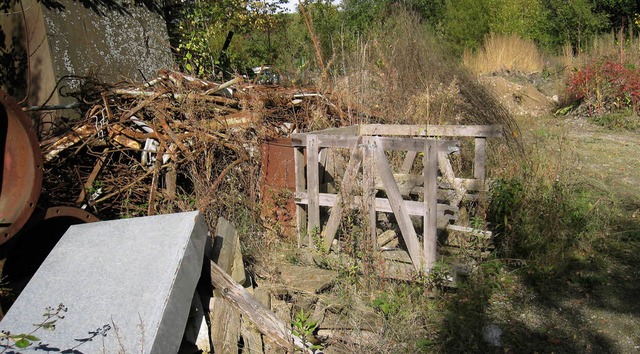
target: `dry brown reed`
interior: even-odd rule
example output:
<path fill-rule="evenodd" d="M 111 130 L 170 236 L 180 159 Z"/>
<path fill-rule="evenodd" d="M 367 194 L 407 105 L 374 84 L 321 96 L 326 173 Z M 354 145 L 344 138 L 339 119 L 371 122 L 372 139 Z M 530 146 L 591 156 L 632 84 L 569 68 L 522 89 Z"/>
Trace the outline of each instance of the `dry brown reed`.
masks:
<path fill-rule="evenodd" d="M 473 53 L 468 49 L 464 51 L 463 58 L 464 65 L 471 69 L 475 73 L 480 75 L 505 72 L 527 74 L 538 73 L 542 72 L 544 65 L 544 59 L 534 42 L 530 40 L 524 39 L 515 34 L 510 35 L 490 34 L 486 38 L 482 48 L 478 51 Z"/>

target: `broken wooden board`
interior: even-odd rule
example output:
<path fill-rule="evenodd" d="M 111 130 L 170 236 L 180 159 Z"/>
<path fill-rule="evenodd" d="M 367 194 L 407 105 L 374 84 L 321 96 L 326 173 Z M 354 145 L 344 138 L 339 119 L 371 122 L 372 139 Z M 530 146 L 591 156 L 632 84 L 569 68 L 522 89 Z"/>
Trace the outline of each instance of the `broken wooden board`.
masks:
<path fill-rule="evenodd" d="M 213 295 L 210 306 L 211 340 L 215 352 L 223 353 L 238 352 L 238 340 L 240 336 L 240 327 L 241 321 L 240 314 L 232 308 L 227 300 L 216 291 Z M 244 281 L 244 268 L 242 264 L 238 234 L 233 226 L 225 218 L 219 218 L 213 242 L 212 258 L 226 273 L 236 275 L 232 278 L 237 282 Z"/>
<path fill-rule="evenodd" d="M 314 294 L 318 294 L 330 288 L 333 284 L 337 276 L 337 272 L 309 266 L 302 266 L 283 263 L 277 265 L 276 270 L 277 275 L 276 280 L 282 283 L 288 290 Z"/>

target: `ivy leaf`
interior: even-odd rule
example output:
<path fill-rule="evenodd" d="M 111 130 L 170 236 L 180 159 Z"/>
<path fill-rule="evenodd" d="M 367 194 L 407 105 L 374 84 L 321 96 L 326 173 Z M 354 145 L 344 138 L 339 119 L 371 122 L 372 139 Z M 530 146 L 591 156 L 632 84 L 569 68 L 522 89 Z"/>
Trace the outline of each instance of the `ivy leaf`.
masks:
<path fill-rule="evenodd" d="M 29 346 L 31 343 L 30 341 L 24 338 L 21 339 L 15 342 L 15 346 L 21 349 L 23 349 Z"/>
<path fill-rule="evenodd" d="M 192 71 L 193 69 L 192 65 L 189 63 L 187 63 L 186 66 L 185 66 L 188 71 Z"/>

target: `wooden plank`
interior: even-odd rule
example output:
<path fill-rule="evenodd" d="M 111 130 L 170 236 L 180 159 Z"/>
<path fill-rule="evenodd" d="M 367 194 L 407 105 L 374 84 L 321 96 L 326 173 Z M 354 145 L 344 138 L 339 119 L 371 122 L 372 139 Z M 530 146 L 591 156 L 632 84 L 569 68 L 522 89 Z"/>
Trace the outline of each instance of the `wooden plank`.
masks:
<path fill-rule="evenodd" d="M 475 147 L 474 170 L 474 179 L 484 180 L 486 176 L 486 138 L 475 138 Z"/>
<path fill-rule="evenodd" d="M 400 170 L 400 173 L 405 174 L 409 174 L 414 163 L 414 161 L 418 153 L 417 151 L 408 151 L 406 155 Z"/>
<path fill-rule="evenodd" d="M 410 125 L 366 124 L 360 126 L 360 134 L 365 135 L 400 136 L 417 136 L 450 137 L 501 137 L 503 133 L 502 125 Z"/>
<path fill-rule="evenodd" d="M 407 252 L 403 250 L 398 249 L 396 250 L 388 250 L 381 252 L 381 254 L 382 258 L 386 259 L 386 260 L 398 262 L 411 264 L 412 262 L 411 258 Z"/>
<path fill-rule="evenodd" d="M 360 129 L 359 125 L 354 125 L 350 126 L 340 127 L 334 128 L 330 128 L 318 131 L 311 132 L 308 134 L 327 135 L 359 135 L 359 129 Z"/>
<path fill-rule="evenodd" d="M 320 148 L 350 148 L 356 144 L 359 140 L 361 136 L 355 135 L 350 135 L 346 136 L 338 135 L 333 136 L 331 135 L 317 135 L 318 140 L 318 144 Z"/>
<path fill-rule="evenodd" d="M 391 169 L 379 138 L 376 138 L 376 144 L 374 149 L 374 153 L 376 160 L 376 167 L 385 187 L 390 204 L 401 231 L 404 240 L 416 270 L 420 271 L 423 260 L 418 239 L 406 207 L 392 173 Z"/>
<path fill-rule="evenodd" d="M 211 340 L 213 347 L 215 353 L 234 353 L 238 352 L 238 341 L 240 336 L 241 318 L 239 313 L 233 310 L 229 301 L 218 293 L 211 299 L 211 310 L 210 314 L 211 322 Z"/>
<path fill-rule="evenodd" d="M 210 307 L 210 323 L 215 324 L 211 326 L 211 340 L 215 352 L 238 352 L 238 341 L 240 334 L 240 315 L 230 307 L 228 301 L 217 292 L 214 292 Z M 220 217 L 217 222 L 211 257 L 213 267 L 214 264 L 228 274 L 232 274 L 235 262 L 237 248 L 239 241 L 238 235 L 233 225 L 224 218 Z M 215 275 L 211 274 L 212 282 Z M 237 283 L 237 281 L 229 276 L 233 281 Z"/>
<path fill-rule="evenodd" d="M 301 148 L 294 148 L 295 181 L 295 187 L 296 193 L 306 192 L 306 180 L 305 169 L 304 150 Z M 308 237 L 306 231 L 307 212 L 304 206 L 296 204 L 296 222 L 298 233 L 298 247 L 301 247 L 303 243 Z"/>
<path fill-rule="evenodd" d="M 419 138 L 410 138 L 388 137 L 377 137 L 380 139 L 381 145 L 384 150 L 409 151 L 423 151 L 425 140 L 441 141 L 441 142 L 438 146 L 439 151 L 449 153 L 459 151 L 459 141 L 455 140 L 442 140 Z"/>
<path fill-rule="evenodd" d="M 319 194 L 319 164 L 318 160 L 319 156 L 319 150 L 317 136 L 307 135 L 307 187 L 309 200 L 308 211 L 308 223 L 307 230 L 309 246 L 313 248 L 313 238 L 315 233 L 320 231 L 320 223 Z"/>
<path fill-rule="evenodd" d="M 377 220 L 376 216 L 375 199 L 376 190 L 375 186 L 374 169 L 375 169 L 374 164 L 372 144 L 371 140 L 367 138 L 364 142 L 363 173 L 362 183 L 363 197 L 363 211 L 368 220 L 366 227 L 366 234 L 368 234 L 374 252 L 378 251 L 377 238 L 377 231 L 376 224 Z"/>
<path fill-rule="evenodd" d="M 334 238 L 340 225 L 343 204 L 347 201 L 351 194 L 351 190 L 353 189 L 362 160 L 362 147 L 356 145 L 352 150 L 348 165 L 342 181 L 339 193 L 332 207 L 330 215 L 324 231 L 324 252 L 329 253 Z"/>
<path fill-rule="evenodd" d="M 438 165 L 440 172 L 441 170 L 442 179 L 446 181 L 454 191 L 454 196 L 450 200 L 450 205 L 459 205 L 462 200 L 466 194 L 466 189 L 462 185 L 461 180 L 455 178 L 454 172 L 449 159 L 446 153 L 438 152 Z M 437 180 L 437 174 L 436 177 Z"/>
<path fill-rule="evenodd" d="M 416 201 L 404 200 L 403 202 L 409 215 L 414 216 L 424 216 L 424 203 L 420 201 Z M 335 205 L 338 198 L 336 194 L 324 193 L 319 193 L 319 202 L 320 206 L 326 206 L 331 207 Z M 375 208 L 377 212 L 393 213 L 389 200 L 385 198 L 375 198 Z M 459 211 L 459 207 L 446 204 L 437 204 L 438 215 L 444 214 L 445 212 L 457 214 Z M 295 199 L 297 204 L 304 205 L 308 204 L 308 198 L 306 193 L 296 193 Z M 352 196 L 352 200 L 351 209 L 359 206 L 362 200 L 360 196 Z"/>
<path fill-rule="evenodd" d="M 243 353 L 258 354 L 264 353 L 263 348 L 263 344 L 262 337 L 260 333 L 253 325 L 249 320 L 242 316 L 241 327 L 241 335 L 243 340 L 244 346 L 243 348 L 240 348 Z M 259 299 L 255 295 L 253 287 L 250 287 L 245 289 L 259 301 Z"/>
<path fill-rule="evenodd" d="M 436 143 L 426 141 L 424 147 L 425 151 L 424 156 L 424 212 L 424 252 L 425 262 L 424 266 L 426 272 L 430 271 L 436 261 L 437 255 L 437 182 L 438 160 L 438 151 Z"/>
<path fill-rule="evenodd" d="M 492 237 L 492 233 L 491 231 L 487 231 L 475 229 L 474 228 L 457 225 L 448 225 L 446 230 L 468 233 L 475 235 L 479 235 L 485 237 Z"/>
<path fill-rule="evenodd" d="M 212 282 L 214 286 L 218 291 L 228 302 L 232 308 L 238 311 L 246 318 L 252 322 L 260 332 L 272 339 L 277 345 L 284 349 L 289 350 L 293 348 L 299 348 L 306 352 L 311 352 L 305 348 L 312 344 L 306 343 L 300 338 L 294 335 L 289 328 L 289 324 L 277 316 L 258 301 L 245 289 L 234 281 L 229 275 L 216 264 L 212 262 L 211 267 Z M 227 350 L 222 353 L 230 353 Z M 218 323 L 211 322 L 216 326 Z"/>

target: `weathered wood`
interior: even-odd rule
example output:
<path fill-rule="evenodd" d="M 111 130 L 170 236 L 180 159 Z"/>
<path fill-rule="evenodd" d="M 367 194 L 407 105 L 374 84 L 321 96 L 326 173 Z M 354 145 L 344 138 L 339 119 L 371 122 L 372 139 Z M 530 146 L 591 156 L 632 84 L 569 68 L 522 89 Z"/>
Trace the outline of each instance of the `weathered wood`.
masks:
<path fill-rule="evenodd" d="M 490 231 L 480 230 L 469 227 L 462 226 L 458 225 L 447 225 L 447 230 L 455 231 L 459 232 L 468 233 L 485 237 L 492 237 L 492 232 Z"/>
<path fill-rule="evenodd" d="M 217 292 L 214 292 L 210 307 L 211 341 L 215 352 L 238 352 L 238 341 L 240 334 L 240 315 L 231 308 L 228 301 Z M 233 274 L 236 261 L 236 254 L 239 244 L 239 238 L 237 232 L 231 223 L 224 218 L 220 217 L 217 222 L 211 255 L 212 265 L 217 264 L 222 270 L 228 274 Z M 211 275 L 212 283 L 215 276 L 212 271 Z M 232 278 L 234 282 L 238 281 Z"/>
<path fill-rule="evenodd" d="M 304 150 L 301 148 L 294 148 L 295 181 L 295 189 L 296 193 L 306 192 L 305 164 L 304 157 Z M 298 247 L 300 247 L 309 236 L 306 232 L 303 236 L 302 230 L 306 228 L 307 214 L 306 210 L 301 204 L 296 204 L 296 221 L 298 233 Z"/>
<path fill-rule="evenodd" d="M 349 148 L 355 144 L 360 138 L 359 136 L 325 135 L 299 134 L 292 134 L 292 144 L 297 147 L 301 147 L 305 146 L 305 136 L 307 140 L 313 135 L 317 140 L 318 148 Z M 385 150 L 418 151 L 422 151 L 424 142 L 424 138 L 405 138 L 379 137 Z M 459 141 L 453 140 L 445 140 L 443 144 L 439 147 L 444 152 L 454 152 L 458 150 Z M 307 147 L 309 148 L 307 141 Z"/>
<path fill-rule="evenodd" d="M 408 249 L 413 262 L 414 267 L 419 271 L 423 262 L 423 257 L 421 253 L 419 242 L 409 215 L 397 185 L 393 177 L 390 166 L 381 145 L 380 138 L 375 138 L 376 144 L 374 149 L 374 153 L 376 160 L 376 166 L 380 175 L 388 195 L 388 199 L 401 231 L 403 238 Z"/>
<path fill-rule="evenodd" d="M 424 216 L 424 203 L 421 201 L 416 201 L 404 200 L 403 202 L 409 215 L 414 216 Z M 336 194 L 324 193 L 319 193 L 319 202 L 320 206 L 324 206 L 331 207 L 335 206 L 338 197 Z M 376 211 L 381 212 L 392 213 L 393 210 L 388 199 L 384 198 L 375 198 L 375 207 Z M 438 215 L 441 216 L 446 213 L 455 214 L 457 215 L 459 211 L 459 207 L 446 204 L 437 204 Z M 303 205 L 307 205 L 309 200 L 305 192 L 301 193 L 296 193 L 295 199 L 297 204 Z M 352 196 L 352 202 L 348 207 L 355 208 L 361 205 L 363 199 L 359 196 Z"/>
<path fill-rule="evenodd" d="M 412 166 L 413 168 L 414 161 L 418 153 L 418 151 L 408 151 L 406 155 L 400 170 L 400 173 L 405 174 L 409 174 L 411 171 Z"/>
<path fill-rule="evenodd" d="M 360 126 L 360 134 L 365 135 L 405 136 L 451 137 L 501 137 L 503 133 L 502 125 L 410 125 L 366 124 Z"/>
<path fill-rule="evenodd" d="M 308 133 L 309 134 L 322 135 L 359 135 L 359 125 L 353 125 L 351 126 L 342 127 L 334 128 L 330 128 L 318 131 L 316 131 Z"/>
<path fill-rule="evenodd" d="M 402 250 L 389 250 L 381 252 L 382 257 L 387 260 L 394 261 L 402 263 L 407 263 L 411 265 L 412 261 L 409 255 L 406 251 Z"/>
<path fill-rule="evenodd" d="M 313 238 L 315 233 L 319 232 L 320 224 L 319 193 L 319 153 L 318 140 L 316 136 L 308 135 L 307 138 L 307 179 L 309 203 L 308 212 L 308 221 L 307 230 L 309 246 L 313 248 Z"/>
<path fill-rule="evenodd" d="M 425 144 L 424 165 L 424 206 L 425 211 L 424 216 L 424 257 L 425 262 L 424 267 L 427 272 L 432 268 L 436 261 L 437 255 L 437 184 L 438 154 L 437 143 L 432 143 L 426 140 Z"/>
<path fill-rule="evenodd" d="M 230 305 L 253 323 L 259 331 L 273 339 L 276 344 L 285 349 L 291 349 L 296 347 L 308 352 L 305 348 L 311 344 L 305 345 L 302 339 L 294 335 L 285 321 L 279 318 L 272 312 L 265 307 L 246 291 L 243 287 L 238 284 L 225 272 L 216 264 L 212 262 L 211 267 L 212 282 L 214 286 L 225 299 L 227 299 Z"/>
<path fill-rule="evenodd" d="M 375 187 L 373 149 L 371 148 L 372 142 L 368 139 L 364 141 L 363 174 L 362 182 L 363 198 L 363 207 L 364 215 L 367 215 L 368 221 L 366 227 L 366 232 L 369 236 L 372 247 L 374 252 L 378 250 L 376 224 L 377 220 L 376 218 L 375 197 L 376 191 Z"/>
<path fill-rule="evenodd" d="M 263 345 L 262 336 L 260 333 L 251 322 L 251 321 L 243 316 L 241 320 L 241 330 L 240 330 L 244 345 L 241 349 L 243 353 L 255 354 L 259 354 L 264 353 L 263 349 Z M 255 297 L 255 295 L 253 287 L 246 288 L 247 292 Z M 256 300 L 258 300 L 256 296 Z"/>
<path fill-rule="evenodd" d="M 454 172 L 447 154 L 446 153 L 438 152 L 438 166 L 440 170 L 442 175 L 442 179 L 447 181 L 451 186 L 454 191 L 453 197 L 449 200 L 451 205 L 459 205 L 462 200 L 466 194 L 466 190 L 463 186 L 461 180 L 455 178 Z"/>
<path fill-rule="evenodd" d="M 475 147 L 474 170 L 474 179 L 484 180 L 486 175 L 486 138 L 475 138 Z"/>
<path fill-rule="evenodd" d="M 325 228 L 324 243 L 324 251 L 328 253 L 339 227 L 342 216 L 342 208 L 344 203 L 347 202 L 355 183 L 356 178 L 361 164 L 363 156 L 362 147 L 356 145 L 352 150 L 349 162 L 341 184 L 341 189 L 338 194 L 336 201 L 332 206 L 331 214 Z M 319 195 L 318 197 L 318 204 L 319 202 Z"/>
<path fill-rule="evenodd" d="M 441 143 L 437 145 L 438 151 L 449 153 L 459 151 L 459 141 L 455 140 L 440 140 L 420 138 L 409 138 L 387 137 L 377 137 L 380 139 L 381 145 L 384 150 L 409 151 L 416 151 L 421 152 L 424 148 L 425 140 L 430 141 L 438 141 Z"/>

